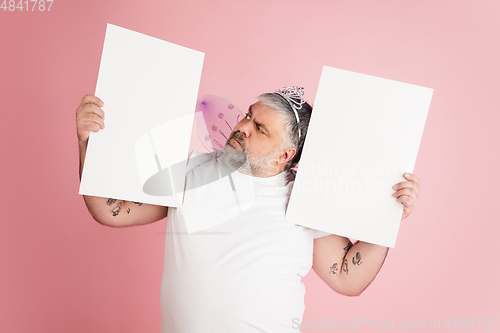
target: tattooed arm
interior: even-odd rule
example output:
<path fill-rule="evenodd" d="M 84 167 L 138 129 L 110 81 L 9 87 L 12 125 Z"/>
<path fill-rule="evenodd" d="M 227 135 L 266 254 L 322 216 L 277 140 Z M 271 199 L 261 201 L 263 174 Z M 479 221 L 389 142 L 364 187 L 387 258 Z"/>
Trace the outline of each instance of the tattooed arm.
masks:
<path fill-rule="evenodd" d="M 364 242 L 358 242 L 353 245 L 348 238 L 335 235 L 331 235 L 315 239 L 314 243 L 313 262 L 313 268 L 318 275 L 333 289 L 342 294 L 352 296 L 359 296 L 375 278 L 384 262 L 389 248 Z M 392 186 L 396 191 L 393 195 L 404 207 L 402 219 L 406 218 L 415 208 L 418 201 L 419 193 L 420 179 L 411 173 L 405 173 L 404 177 L 408 180 Z"/>
<path fill-rule="evenodd" d="M 94 219 L 101 224 L 113 227 L 118 227 L 148 224 L 167 217 L 167 207 L 132 202 L 84 195 L 84 199 L 87 206 Z M 80 159 L 80 166 L 79 171 L 81 180 L 89 136 L 91 131 L 96 132 L 104 128 L 104 111 L 100 108 L 104 105 L 100 99 L 92 95 L 86 95 L 77 109 L 76 114 L 77 134 L 79 143 Z"/>
<path fill-rule="evenodd" d="M 146 204 L 114 199 L 110 198 L 108 199 L 100 197 L 84 196 L 84 199 L 88 209 L 91 214 L 96 221 L 104 225 L 112 227 L 122 227 L 138 225 L 143 225 L 158 221 L 166 217 L 168 211 L 168 207 Z"/>
<path fill-rule="evenodd" d="M 385 260 L 389 248 L 359 241 L 354 244 L 347 238 L 336 235 L 330 235 L 315 239 L 314 243 L 313 258 L 313 269 L 323 281 L 338 293 L 349 296 L 359 296 L 375 278 Z"/>

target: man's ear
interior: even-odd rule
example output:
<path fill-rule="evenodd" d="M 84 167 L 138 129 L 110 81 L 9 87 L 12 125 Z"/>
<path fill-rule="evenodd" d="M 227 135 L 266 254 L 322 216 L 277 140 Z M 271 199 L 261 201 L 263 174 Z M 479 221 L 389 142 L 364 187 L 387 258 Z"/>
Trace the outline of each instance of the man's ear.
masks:
<path fill-rule="evenodd" d="M 294 148 L 285 148 L 280 156 L 280 162 L 282 162 L 285 164 L 289 162 L 294 157 L 296 153 L 296 149 Z"/>

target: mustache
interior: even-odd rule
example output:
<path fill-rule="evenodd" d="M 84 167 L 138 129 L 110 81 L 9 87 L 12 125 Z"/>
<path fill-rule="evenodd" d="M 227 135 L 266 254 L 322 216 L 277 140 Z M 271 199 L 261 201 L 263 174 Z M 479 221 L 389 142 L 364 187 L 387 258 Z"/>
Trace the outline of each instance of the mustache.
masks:
<path fill-rule="evenodd" d="M 245 137 L 243 133 L 238 130 L 239 131 L 232 132 L 229 138 L 228 137 L 228 141 L 232 139 L 234 139 L 240 143 L 243 149 L 247 148 L 246 147 Z"/>

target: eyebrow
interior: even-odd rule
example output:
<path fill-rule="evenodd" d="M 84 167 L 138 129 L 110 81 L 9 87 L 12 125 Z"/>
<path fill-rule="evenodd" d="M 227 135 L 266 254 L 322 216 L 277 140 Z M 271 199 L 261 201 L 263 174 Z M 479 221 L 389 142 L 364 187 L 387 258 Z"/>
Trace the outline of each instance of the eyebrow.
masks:
<path fill-rule="evenodd" d="M 268 128 L 263 124 L 258 122 L 254 119 L 253 122 L 258 126 L 262 128 L 269 134 L 270 132 Z M 252 116 L 252 105 L 250 105 L 248 111 L 249 115 Z"/>

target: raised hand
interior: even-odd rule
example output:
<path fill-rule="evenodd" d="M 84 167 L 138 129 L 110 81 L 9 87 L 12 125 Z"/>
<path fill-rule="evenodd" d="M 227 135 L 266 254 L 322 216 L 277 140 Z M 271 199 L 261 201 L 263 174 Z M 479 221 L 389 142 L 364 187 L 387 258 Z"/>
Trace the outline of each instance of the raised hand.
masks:
<path fill-rule="evenodd" d="M 408 181 L 400 182 L 393 186 L 393 188 L 396 192 L 392 194 L 398 201 L 404 205 L 404 210 L 402 220 L 409 216 L 411 212 L 415 209 L 418 201 L 419 193 L 419 189 L 420 181 L 418 177 L 410 173 L 405 173 L 404 176 Z"/>
<path fill-rule="evenodd" d="M 85 143 L 87 142 L 91 131 L 93 132 L 97 132 L 105 127 L 104 120 L 104 111 L 100 108 L 105 105 L 100 99 L 95 96 L 89 94 L 84 96 L 81 103 L 76 111 L 76 115 L 77 135 L 80 142 Z"/>

